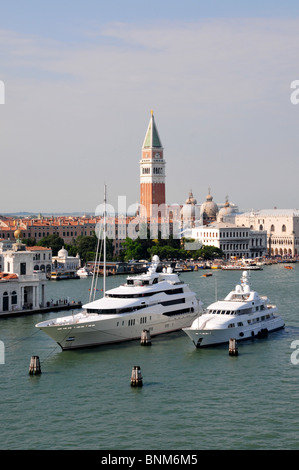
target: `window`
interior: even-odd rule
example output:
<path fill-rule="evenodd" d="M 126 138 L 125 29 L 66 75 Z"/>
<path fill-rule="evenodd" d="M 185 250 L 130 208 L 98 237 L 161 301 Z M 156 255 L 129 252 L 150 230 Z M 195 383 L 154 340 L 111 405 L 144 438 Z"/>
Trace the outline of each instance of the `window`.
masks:
<path fill-rule="evenodd" d="M 181 309 L 167 312 L 164 312 L 164 315 L 169 316 L 174 316 L 179 314 L 192 313 L 194 312 L 194 308 L 192 307 L 190 308 Z"/>
<path fill-rule="evenodd" d="M 282 227 L 282 232 L 286 232 L 286 227 L 284 224 Z"/>
<path fill-rule="evenodd" d="M 20 274 L 22 275 L 26 275 L 26 263 L 20 263 Z"/>
<path fill-rule="evenodd" d="M 275 230 L 275 228 L 273 224 L 272 223 L 270 230 L 272 232 L 276 231 Z"/>
<path fill-rule="evenodd" d="M 178 304 L 183 303 L 185 303 L 185 298 L 179 298 L 181 299 L 176 299 L 168 301 L 161 302 L 161 305 L 166 306 Z"/>
<path fill-rule="evenodd" d="M 11 295 L 11 299 L 12 305 L 18 304 L 17 303 L 17 295 L 16 291 L 13 291 Z"/>
<path fill-rule="evenodd" d="M 9 307 L 9 301 L 8 292 L 4 292 L 3 295 L 3 308 L 2 306 L 3 311 L 8 311 Z"/>

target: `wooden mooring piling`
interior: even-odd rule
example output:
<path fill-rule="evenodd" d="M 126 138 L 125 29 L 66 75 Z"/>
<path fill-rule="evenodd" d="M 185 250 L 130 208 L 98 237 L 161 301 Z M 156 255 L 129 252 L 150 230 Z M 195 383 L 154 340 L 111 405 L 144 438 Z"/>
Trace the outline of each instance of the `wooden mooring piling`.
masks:
<path fill-rule="evenodd" d="M 141 345 L 146 346 L 152 345 L 151 344 L 151 338 L 149 330 L 144 329 L 142 332 L 141 337 Z"/>
<path fill-rule="evenodd" d="M 142 378 L 140 366 L 134 366 L 132 370 L 131 379 L 131 386 L 134 387 L 141 387 L 143 384 L 143 380 Z"/>
<path fill-rule="evenodd" d="M 39 356 L 32 356 L 30 362 L 29 371 L 29 375 L 37 375 L 41 374 L 41 368 L 40 363 Z"/>
<path fill-rule="evenodd" d="M 229 355 L 233 356 L 237 356 L 238 354 L 238 347 L 237 342 L 235 338 L 230 338 L 229 343 Z"/>

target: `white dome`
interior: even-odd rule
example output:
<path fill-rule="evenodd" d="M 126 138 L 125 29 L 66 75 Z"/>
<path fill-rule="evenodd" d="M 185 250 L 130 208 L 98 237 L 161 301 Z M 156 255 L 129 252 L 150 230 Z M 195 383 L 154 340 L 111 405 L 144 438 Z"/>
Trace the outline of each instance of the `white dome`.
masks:
<path fill-rule="evenodd" d="M 59 250 L 58 255 L 59 258 L 67 258 L 68 256 L 68 252 L 63 246 L 61 250 Z"/>

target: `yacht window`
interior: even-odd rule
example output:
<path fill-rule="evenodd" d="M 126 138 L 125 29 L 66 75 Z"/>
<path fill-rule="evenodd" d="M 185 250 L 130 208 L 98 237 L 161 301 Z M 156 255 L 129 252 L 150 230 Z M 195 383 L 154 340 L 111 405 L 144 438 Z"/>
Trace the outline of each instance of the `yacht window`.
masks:
<path fill-rule="evenodd" d="M 232 328 L 236 326 L 234 325 L 236 324 L 232 323 L 228 325 L 228 328 Z"/>
<path fill-rule="evenodd" d="M 177 288 L 175 289 L 174 289 L 163 291 L 164 292 L 168 295 L 179 294 L 179 293 L 183 293 L 183 288 Z"/>
<path fill-rule="evenodd" d="M 237 326 L 241 327 L 239 326 L 243 326 L 243 323 L 242 322 L 238 322 L 237 325 Z"/>
<path fill-rule="evenodd" d="M 185 303 L 185 298 L 179 298 L 181 299 L 176 299 L 168 301 L 161 302 L 161 305 L 165 306 L 178 304 L 183 303 Z"/>
<path fill-rule="evenodd" d="M 148 307 L 145 305 L 138 305 L 140 306 L 129 307 L 121 309 L 87 309 L 87 313 L 108 314 L 121 314 L 133 312 L 140 309 Z"/>
<path fill-rule="evenodd" d="M 106 297 L 115 298 L 135 298 L 146 297 L 162 293 L 164 293 L 168 295 L 171 295 L 183 293 L 183 288 L 177 288 L 175 289 L 171 289 L 163 291 L 155 291 L 137 294 L 122 294 L 110 293 L 106 293 Z M 127 284 L 133 284 L 133 281 L 129 280 L 128 279 Z"/>
<path fill-rule="evenodd" d="M 180 314 L 189 313 L 194 311 L 193 307 L 189 308 L 188 308 L 176 310 L 168 312 L 164 312 L 163 315 L 170 316 L 172 316 Z"/>

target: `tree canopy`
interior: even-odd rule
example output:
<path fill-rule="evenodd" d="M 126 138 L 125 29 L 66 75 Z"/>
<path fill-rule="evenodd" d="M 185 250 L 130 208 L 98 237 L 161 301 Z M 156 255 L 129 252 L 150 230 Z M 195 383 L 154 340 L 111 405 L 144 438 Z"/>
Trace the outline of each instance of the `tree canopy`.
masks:
<path fill-rule="evenodd" d="M 143 239 L 139 238 L 133 239 L 127 237 L 123 244 L 123 249 L 117 259 L 124 261 L 146 259 L 151 259 L 153 255 L 158 255 L 161 260 L 166 259 L 186 259 L 191 258 L 196 259 L 201 258 L 207 260 L 224 257 L 223 251 L 218 248 L 213 246 L 204 246 L 197 250 L 185 250 L 184 245 L 186 239 L 175 239 L 171 236 L 167 239 L 162 239 L 160 232 L 157 239 L 151 239 L 150 237 Z M 57 256 L 59 250 L 64 246 L 70 256 L 76 256 L 78 253 L 83 262 L 95 260 L 98 241 L 96 234 L 89 236 L 79 236 L 73 240 L 73 244 L 67 244 L 56 233 L 40 239 L 37 243 L 34 239 L 23 240 L 28 246 L 37 244 L 38 246 L 51 247 L 53 256 Z M 106 237 L 106 254 L 107 260 L 113 260 L 113 240 Z"/>

